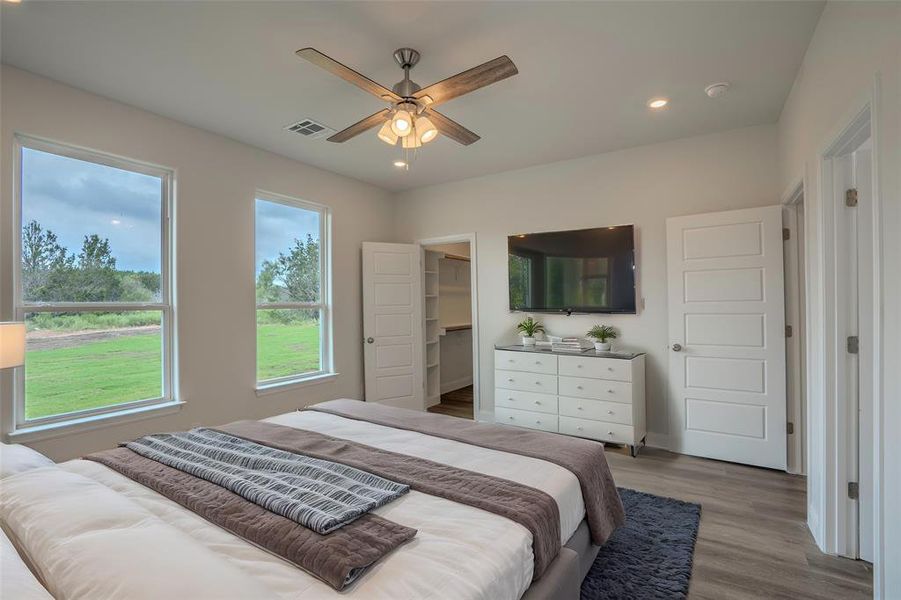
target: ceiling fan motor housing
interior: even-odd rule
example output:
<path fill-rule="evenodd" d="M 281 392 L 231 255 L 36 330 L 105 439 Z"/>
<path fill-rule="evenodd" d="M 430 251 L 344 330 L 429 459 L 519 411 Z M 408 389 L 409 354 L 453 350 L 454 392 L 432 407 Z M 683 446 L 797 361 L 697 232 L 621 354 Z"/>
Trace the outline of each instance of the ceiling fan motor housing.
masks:
<path fill-rule="evenodd" d="M 393 56 L 397 64 L 404 70 L 405 74 L 404 79 L 393 86 L 392 91 L 403 98 L 410 98 L 413 94 L 422 88 L 409 78 L 409 70 L 419 62 L 420 54 L 417 50 L 410 48 L 402 48 L 395 51 Z"/>

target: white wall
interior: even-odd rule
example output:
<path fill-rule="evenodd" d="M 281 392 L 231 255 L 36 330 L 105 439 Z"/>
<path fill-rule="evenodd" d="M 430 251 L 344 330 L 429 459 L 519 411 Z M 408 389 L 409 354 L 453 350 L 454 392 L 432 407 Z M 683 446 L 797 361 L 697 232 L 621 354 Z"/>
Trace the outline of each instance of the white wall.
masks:
<path fill-rule="evenodd" d="M 882 435 L 876 453 L 886 458 L 880 466 L 883 483 L 880 499 L 884 525 L 875 529 L 883 535 L 883 565 L 901 565 L 901 519 L 896 511 L 901 502 L 901 473 L 896 458 L 901 455 L 901 270 L 898 263 L 901 258 L 901 2 L 839 2 L 826 5 L 778 124 L 780 188 L 786 190 L 804 177 L 810 307 L 808 348 L 810 348 L 808 407 L 809 437 L 808 521 L 820 546 L 834 552 L 825 524 L 834 520 L 834 497 L 841 493 L 827 469 L 834 444 L 830 437 L 830 407 L 821 383 L 825 370 L 815 349 L 823 347 L 822 331 L 815 326 L 823 320 L 822 234 L 820 224 L 823 203 L 819 195 L 819 156 L 864 103 L 874 101 L 878 185 L 882 216 L 880 220 L 882 239 L 880 255 L 882 283 L 881 304 L 883 346 L 882 413 L 875 418 Z M 901 570 L 876 567 L 874 583 L 878 598 L 901 598 Z"/>
<path fill-rule="evenodd" d="M 223 423 L 242 418 L 261 418 L 334 397 L 362 397 L 360 241 L 391 241 L 393 234 L 391 195 L 377 188 L 294 161 L 110 100 L 3 65 L 2 70 L 2 152 L 0 200 L 0 320 L 12 316 L 12 191 L 11 180 L 13 136 L 18 131 L 176 169 L 176 205 L 178 361 L 180 365 L 179 398 L 188 403 L 176 414 L 34 443 L 34 447 L 57 460 L 113 446 L 118 442 L 150 432 L 189 428 L 196 424 Z M 258 397 L 255 393 L 254 233 L 253 228 L 254 192 L 258 188 L 329 205 L 333 212 L 334 307 L 336 381 Z M 9 377 L 1 391 L 5 403 L 9 401 Z M 4 404 L 3 425 L 8 428 L 10 415 Z"/>
<path fill-rule="evenodd" d="M 760 126 L 609 153 L 413 190 L 399 195 L 396 210 L 398 240 L 411 240 L 474 232 L 478 239 L 478 283 L 479 293 L 481 410 L 493 411 L 493 345 L 515 340 L 514 325 L 523 315 L 508 312 L 506 235 L 517 232 L 569 229 L 633 223 L 639 231 L 639 279 L 646 306 L 638 315 L 539 316 L 553 334 L 584 334 L 593 322 L 612 323 L 623 332 L 617 347 L 647 351 L 648 421 L 653 444 L 666 445 L 670 426 L 666 395 L 667 337 L 665 217 L 778 203 L 775 126 Z"/>

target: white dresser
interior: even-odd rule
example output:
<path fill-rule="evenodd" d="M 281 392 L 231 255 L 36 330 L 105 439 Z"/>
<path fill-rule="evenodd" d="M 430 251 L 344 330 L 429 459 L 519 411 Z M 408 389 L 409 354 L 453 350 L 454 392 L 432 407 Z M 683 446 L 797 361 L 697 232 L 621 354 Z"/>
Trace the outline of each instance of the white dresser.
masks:
<path fill-rule="evenodd" d="M 521 346 L 508 346 L 495 349 L 495 422 L 629 445 L 633 457 L 646 434 L 645 393 L 645 354 L 620 354 L 589 351 L 578 354 L 553 353 L 547 350 L 531 349 Z"/>

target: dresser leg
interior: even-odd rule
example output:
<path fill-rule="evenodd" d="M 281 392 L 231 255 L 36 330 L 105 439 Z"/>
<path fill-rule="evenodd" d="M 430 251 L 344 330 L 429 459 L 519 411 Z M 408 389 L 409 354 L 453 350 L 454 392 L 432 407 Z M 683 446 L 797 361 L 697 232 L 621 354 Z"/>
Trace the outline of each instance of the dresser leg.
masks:
<path fill-rule="evenodd" d="M 635 445 L 631 445 L 629 446 L 630 450 L 630 454 L 632 458 L 636 458 L 638 451 L 638 447 Z"/>

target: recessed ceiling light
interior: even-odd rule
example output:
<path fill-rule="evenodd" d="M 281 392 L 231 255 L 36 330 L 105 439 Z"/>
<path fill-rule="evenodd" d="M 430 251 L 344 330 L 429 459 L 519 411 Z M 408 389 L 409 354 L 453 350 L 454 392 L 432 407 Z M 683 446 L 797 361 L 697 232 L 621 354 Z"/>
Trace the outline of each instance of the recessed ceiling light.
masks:
<path fill-rule="evenodd" d="M 666 98 L 658 97 L 660 98 L 652 98 L 647 102 L 647 106 L 652 109 L 659 109 L 663 108 L 667 106 L 670 101 Z"/>
<path fill-rule="evenodd" d="M 719 82 L 708 85 L 705 89 L 705 92 L 708 97 L 713 98 L 717 98 L 725 94 L 729 90 L 730 86 L 729 82 Z"/>
<path fill-rule="evenodd" d="M 398 168 L 403 168 L 407 166 L 407 162 L 402 160 L 397 160 L 393 162 L 393 165 Z"/>

